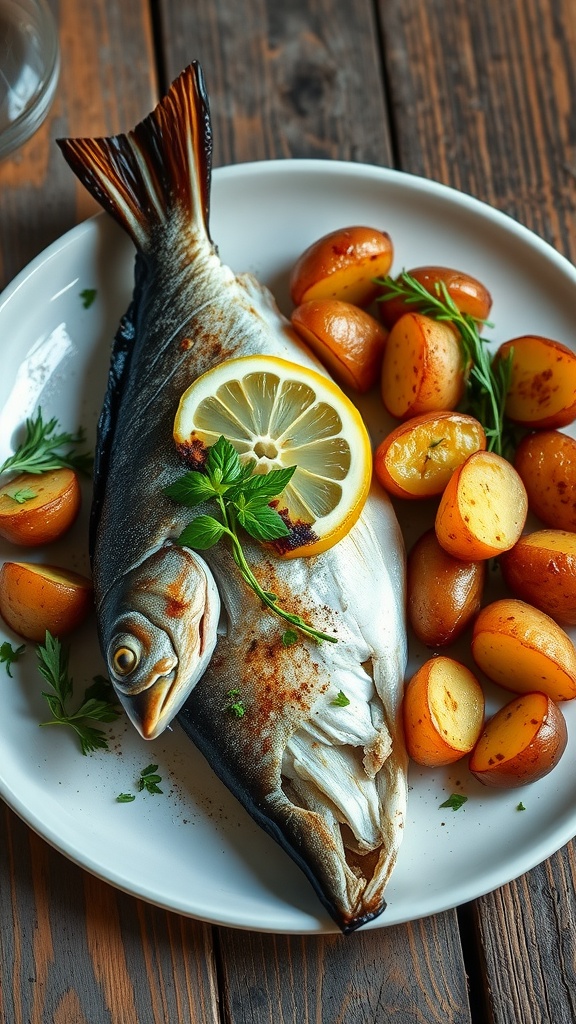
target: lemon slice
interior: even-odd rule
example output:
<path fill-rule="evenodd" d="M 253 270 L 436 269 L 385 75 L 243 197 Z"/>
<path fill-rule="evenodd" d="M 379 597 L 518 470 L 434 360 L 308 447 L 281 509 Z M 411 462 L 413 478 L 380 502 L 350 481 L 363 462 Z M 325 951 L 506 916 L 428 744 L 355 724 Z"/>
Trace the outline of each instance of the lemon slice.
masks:
<path fill-rule="evenodd" d="M 289 536 L 274 542 L 277 553 L 287 557 L 317 554 L 331 547 L 347 534 L 360 515 L 370 487 L 372 464 L 370 440 L 360 413 L 334 382 L 315 371 L 276 357 L 255 355 L 224 361 L 198 378 L 183 394 L 175 417 L 174 439 L 186 461 L 197 468 L 202 465 L 205 451 L 223 434 L 236 449 L 242 462 L 254 461 L 257 474 L 296 465 L 296 470 L 284 491 L 273 503 L 284 520 L 290 532 Z"/>

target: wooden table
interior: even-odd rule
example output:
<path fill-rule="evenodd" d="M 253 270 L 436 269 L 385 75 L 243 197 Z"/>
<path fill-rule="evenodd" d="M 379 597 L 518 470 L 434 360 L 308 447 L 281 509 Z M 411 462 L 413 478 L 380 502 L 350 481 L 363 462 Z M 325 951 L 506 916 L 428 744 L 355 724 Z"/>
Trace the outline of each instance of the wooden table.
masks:
<path fill-rule="evenodd" d="M 56 101 L 46 124 L 22 149 L 0 165 L 0 282 L 5 285 L 37 252 L 95 209 L 64 163 L 53 141 L 59 135 L 108 134 L 129 128 L 149 110 L 169 82 L 193 57 L 201 60 L 208 81 L 215 132 L 215 164 L 288 157 L 335 158 L 395 167 L 447 183 L 485 200 L 536 231 L 570 259 L 576 257 L 576 3 L 570 0 L 329 0 L 92 0 L 54 0 L 62 46 L 62 74 Z M 279 1022 L 396 1022 L 570 1024 L 576 1019 L 576 858 L 573 843 L 517 881 L 460 909 L 408 924 L 344 937 L 285 937 L 213 927 L 150 906 L 95 879 L 58 854 L 3 805 L 0 816 L 0 1019 L 8 1024 L 125 1024 Z"/>

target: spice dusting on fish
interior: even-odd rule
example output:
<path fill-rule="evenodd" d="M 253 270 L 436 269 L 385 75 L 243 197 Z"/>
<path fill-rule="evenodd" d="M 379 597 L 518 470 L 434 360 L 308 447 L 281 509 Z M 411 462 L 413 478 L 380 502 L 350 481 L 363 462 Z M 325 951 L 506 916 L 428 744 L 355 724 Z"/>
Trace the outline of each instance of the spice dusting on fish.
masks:
<path fill-rule="evenodd" d="M 404 554 L 398 525 L 388 499 L 374 486 L 358 522 L 338 545 L 314 557 L 283 561 L 249 540 L 245 548 L 260 585 L 277 595 L 281 604 L 339 638 L 338 644 L 283 643 L 283 626 L 243 583 L 225 543 L 206 551 L 204 559 L 174 542 L 191 516 L 163 493 L 185 468 L 171 438 L 179 397 L 196 377 L 225 358 L 259 353 L 278 356 L 318 370 L 318 365 L 281 316 L 269 292 L 249 275 L 236 276 L 220 261 L 208 231 L 212 131 L 200 67 L 194 63 L 178 78 L 156 110 L 128 134 L 111 138 L 59 140 L 67 161 L 99 202 L 130 233 L 137 249 L 133 300 L 114 341 L 108 387 L 99 424 L 91 530 L 91 552 L 100 641 L 112 680 L 127 713 L 143 736 L 154 739 L 174 716 L 230 790 L 306 872 L 323 903 L 345 933 L 380 915 L 385 906 L 384 891 L 401 842 L 406 802 L 406 759 L 399 716 L 407 649 L 404 622 Z"/>

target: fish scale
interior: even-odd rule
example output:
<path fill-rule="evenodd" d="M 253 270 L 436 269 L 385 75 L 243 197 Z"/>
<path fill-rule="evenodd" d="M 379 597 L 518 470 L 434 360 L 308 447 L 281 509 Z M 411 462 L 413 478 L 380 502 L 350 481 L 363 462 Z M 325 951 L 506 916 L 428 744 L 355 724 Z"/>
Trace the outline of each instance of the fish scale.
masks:
<path fill-rule="evenodd" d="M 224 542 L 199 555 L 174 543 L 185 525 L 207 508 L 185 509 L 168 499 L 163 490 L 183 473 L 182 460 L 171 435 L 180 395 L 199 375 L 227 358 L 256 354 L 275 355 L 326 374 L 280 314 L 271 294 L 250 275 L 237 276 L 220 262 L 208 228 L 211 146 L 208 105 L 200 67 L 195 62 L 174 82 L 165 100 L 132 132 L 112 139 L 59 139 L 66 160 L 88 189 L 132 237 L 137 249 L 133 300 L 116 336 L 98 430 L 91 528 L 91 554 L 100 644 L 115 688 L 133 724 L 151 740 L 175 717 L 213 769 L 257 821 L 304 870 L 325 907 L 345 933 L 380 915 L 385 906 L 385 888 L 400 846 L 406 806 L 406 761 L 400 713 L 406 659 L 404 553 L 400 531 L 390 502 L 374 483 L 358 522 L 336 546 L 314 557 L 280 560 L 252 540 L 245 543 L 246 558 L 263 588 L 278 595 L 280 604 L 339 638 L 336 644 L 301 639 L 293 647 L 283 644 L 281 623 L 243 582 Z M 231 691 L 240 693 L 245 714 L 239 719 L 230 711 Z M 349 705 L 334 703 L 341 691 L 349 697 Z"/>

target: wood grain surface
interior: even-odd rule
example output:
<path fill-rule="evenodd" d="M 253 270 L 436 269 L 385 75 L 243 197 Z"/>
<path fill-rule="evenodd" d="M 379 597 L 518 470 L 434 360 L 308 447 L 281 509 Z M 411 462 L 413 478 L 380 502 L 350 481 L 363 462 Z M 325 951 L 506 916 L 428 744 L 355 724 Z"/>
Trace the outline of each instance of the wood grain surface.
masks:
<path fill-rule="evenodd" d="M 53 5 L 59 20 L 63 70 L 56 101 L 44 127 L 0 168 L 0 283 L 5 283 L 43 247 L 95 208 L 74 183 L 53 142 L 58 135 L 125 131 L 150 109 L 162 88 L 193 58 L 201 59 L 207 80 L 214 124 L 216 164 L 280 157 L 315 157 L 375 163 L 434 178 L 484 199 L 533 229 L 572 259 L 576 252 L 576 11 L 573 0 L 375 0 L 186 0 L 93 0 L 63 0 Z M 522 878 L 465 908 L 406 925 L 361 933 L 351 937 L 282 937 L 215 928 L 153 907 L 113 889 L 63 858 L 3 806 L 0 810 L 0 1021 L 9 1024 L 251 1024 L 316 1022 L 320 1024 L 571 1024 L 576 1019 L 575 854 L 573 843 Z"/>

